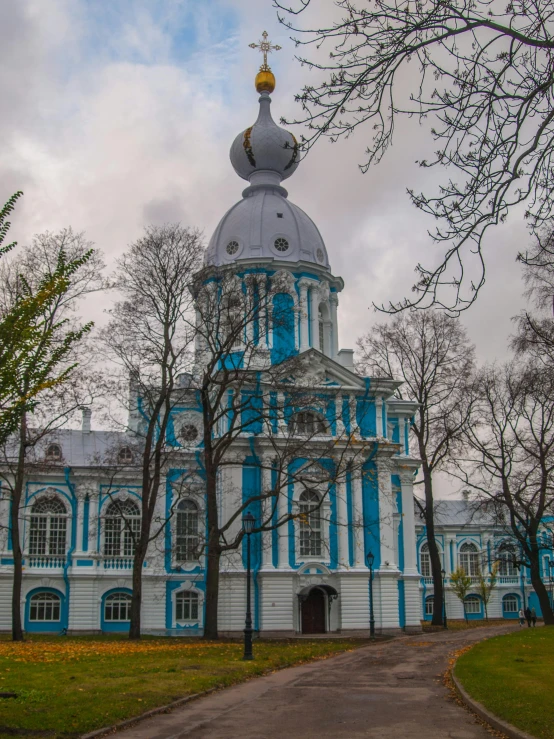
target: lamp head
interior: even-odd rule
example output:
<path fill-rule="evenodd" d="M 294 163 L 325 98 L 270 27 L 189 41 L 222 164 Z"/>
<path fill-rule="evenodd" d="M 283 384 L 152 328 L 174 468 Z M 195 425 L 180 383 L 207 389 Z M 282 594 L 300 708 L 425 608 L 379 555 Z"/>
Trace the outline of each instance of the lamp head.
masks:
<path fill-rule="evenodd" d="M 366 558 L 369 569 L 373 567 L 374 559 L 374 555 L 371 550 L 367 553 Z"/>
<path fill-rule="evenodd" d="M 252 533 L 255 525 L 255 519 L 253 515 L 249 512 L 244 515 L 242 520 L 244 532 L 248 535 Z"/>

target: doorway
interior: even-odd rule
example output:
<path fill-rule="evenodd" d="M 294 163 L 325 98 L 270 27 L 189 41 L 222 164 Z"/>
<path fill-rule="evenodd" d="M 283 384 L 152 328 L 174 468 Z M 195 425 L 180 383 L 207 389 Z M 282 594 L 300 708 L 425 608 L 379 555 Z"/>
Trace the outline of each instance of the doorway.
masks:
<path fill-rule="evenodd" d="M 302 634 L 317 634 L 326 632 L 325 623 L 326 619 L 325 617 L 326 601 L 324 593 L 321 589 L 316 587 L 311 590 L 308 595 L 302 603 L 301 608 Z"/>

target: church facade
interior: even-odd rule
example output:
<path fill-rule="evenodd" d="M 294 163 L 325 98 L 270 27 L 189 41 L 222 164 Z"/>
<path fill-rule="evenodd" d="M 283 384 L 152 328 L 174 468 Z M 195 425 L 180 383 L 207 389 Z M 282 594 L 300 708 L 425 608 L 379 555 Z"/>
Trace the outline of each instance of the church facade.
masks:
<path fill-rule="evenodd" d="M 291 316 L 284 329 L 272 327 L 271 309 L 263 318 L 269 328 L 256 339 L 260 366 L 278 364 L 284 356 L 299 358 L 321 402 L 319 408 L 289 423 L 277 423 L 257 437 L 258 457 L 270 461 L 277 437 L 308 430 L 316 449 L 319 438 L 356 438 L 358 463 L 337 479 L 328 492 L 295 490 L 279 499 L 282 514 L 298 512 L 312 500 L 322 504 L 277 529 L 256 534 L 252 572 L 254 629 L 261 634 L 327 633 L 368 633 L 370 614 L 368 553 L 372 554 L 374 621 L 377 631 L 420 630 L 423 604 L 413 500 L 413 482 L 419 461 L 410 454 L 409 427 L 416 405 L 393 397 L 399 383 L 391 378 L 362 377 L 355 372 L 352 350 L 339 348 L 338 309 L 343 280 L 332 273 L 326 246 L 316 224 L 290 200 L 282 183 L 298 169 L 299 153 L 295 137 L 274 123 L 271 114 L 272 73 L 266 68 L 258 75 L 259 113 L 256 123 L 237 136 L 231 147 L 231 162 L 238 175 L 249 183 L 239 200 L 220 220 L 206 251 L 206 266 L 232 269 L 240 286 L 261 280 L 278 287 L 272 299 L 276 310 Z M 24 567 L 22 606 L 26 631 L 123 631 L 129 627 L 133 531 L 140 527 L 139 484 L 131 472 L 114 487 L 101 461 L 109 451 L 123 464 L 133 461 L 133 422 L 127 434 L 92 430 L 90 411 L 84 411 L 81 430 L 61 430 L 47 440 L 41 453 L 49 464 L 26 483 L 22 520 Z M 205 519 L 201 469 L 195 493 L 179 500 L 169 524 L 151 547 L 144 569 L 142 626 L 145 632 L 181 635 L 202 634 L 205 591 L 205 560 L 194 555 Z M 187 401 L 172 411 L 169 444 L 174 449 L 175 463 L 167 475 L 165 491 L 159 502 L 161 516 L 172 507 L 172 477 L 201 459 L 201 412 L 192 390 Z M 244 627 L 246 587 L 244 550 L 222 558 L 218 624 L 222 633 L 239 634 Z M 221 514 L 224 518 L 236 492 L 271 486 L 271 464 L 257 465 L 246 440 L 235 464 L 226 468 L 219 481 Z M 10 629 L 12 547 L 8 528 L 9 494 L 0 500 L 0 630 Z"/>

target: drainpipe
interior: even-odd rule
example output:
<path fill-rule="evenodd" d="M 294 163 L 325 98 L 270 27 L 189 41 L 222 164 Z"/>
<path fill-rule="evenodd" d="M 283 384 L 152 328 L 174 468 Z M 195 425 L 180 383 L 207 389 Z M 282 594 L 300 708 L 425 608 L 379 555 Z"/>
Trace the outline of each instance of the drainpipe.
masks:
<path fill-rule="evenodd" d="M 76 547 L 76 534 L 77 524 L 76 507 L 75 505 L 76 501 L 75 488 L 74 484 L 70 482 L 70 478 L 71 468 L 67 466 L 64 470 L 65 481 L 73 497 L 72 506 L 72 524 L 71 545 L 67 554 L 63 570 L 63 576 L 66 589 L 66 602 L 65 604 L 67 629 L 69 625 L 70 589 L 70 584 L 68 574 L 68 570 L 72 560 L 72 556 Z"/>

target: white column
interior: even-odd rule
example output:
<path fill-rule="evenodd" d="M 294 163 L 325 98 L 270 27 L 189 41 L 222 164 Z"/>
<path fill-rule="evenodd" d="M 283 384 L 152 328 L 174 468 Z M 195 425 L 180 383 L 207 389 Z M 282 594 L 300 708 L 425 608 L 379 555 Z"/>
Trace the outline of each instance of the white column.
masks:
<path fill-rule="evenodd" d="M 282 392 L 277 392 L 277 419 L 278 433 L 282 434 L 286 434 L 287 430 L 287 425 L 285 417 L 285 394 Z"/>
<path fill-rule="evenodd" d="M 244 318 L 246 322 L 246 338 L 247 346 L 251 350 L 253 346 L 254 332 L 254 314 L 253 310 L 254 298 L 253 279 L 247 279 L 246 284 L 246 308 Z"/>
<path fill-rule="evenodd" d="M 376 411 L 376 437 L 383 437 L 383 401 L 381 397 L 377 397 L 375 401 Z"/>
<path fill-rule="evenodd" d="M 403 534 L 404 558 L 404 572 L 407 574 L 417 574 L 416 540 L 414 507 L 413 492 L 413 470 L 405 470 L 400 473 L 402 506 Z"/>
<path fill-rule="evenodd" d="M 262 495 L 269 496 L 262 500 L 263 521 L 265 522 L 270 517 L 273 506 L 273 497 L 268 495 L 272 489 L 271 478 L 272 474 L 271 466 L 272 460 L 268 458 L 264 458 L 262 472 Z M 262 532 L 262 569 L 273 569 L 272 550 L 272 530 Z M 268 520 L 268 525 L 272 522 Z"/>
<path fill-rule="evenodd" d="M 268 297 L 268 292 L 266 284 L 266 275 L 257 275 L 256 280 L 258 288 L 258 297 L 260 309 L 258 318 L 259 324 L 259 345 L 261 349 L 268 350 L 269 346 L 269 332 L 267 303 Z"/>
<path fill-rule="evenodd" d="M 351 481 L 353 501 L 353 528 L 352 535 L 354 538 L 354 566 L 361 569 L 364 565 L 365 556 L 364 549 L 364 531 L 365 525 L 363 511 L 362 484 L 362 469 L 358 466 L 352 470 Z"/>
<path fill-rule="evenodd" d="M 336 427 L 336 436 L 340 438 L 344 436 L 345 432 L 345 428 L 344 423 L 342 412 L 343 408 L 343 397 L 348 397 L 341 395 L 335 395 L 335 405 Z"/>
<path fill-rule="evenodd" d="M 329 299 L 331 319 L 332 328 L 331 329 L 331 350 L 330 355 L 334 360 L 338 355 L 338 322 L 337 315 L 338 297 L 335 293 L 331 293 Z"/>
<path fill-rule="evenodd" d="M 349 529 L 348 524 L 347 493 L 346 478 L 344 473 L 337 477 L 336 487 L 337 505 L 336 504 L 338 535 L 338 550 L 339 568 L 344 569 L 349 568 Z"/>
<path fill-rule="evenodd" d="M 88 552 L 92 553 L 97 551 L 98 531 L 100 526 L 99 513 L 99 498 L 97 493 L 93 495 L 90 495 L 89 508 L 88 546 Z"/>
<path fill-rule="evenodd" d="M 380 537 L 381 558 L 380 569 L 396 569 L 394 539 L 394 534 L 393 515 L 396 509 L 393 498 L 390 462 L 388 458 L 377 459 L 379 501 Z"/>
<path fill-rule="evenodd" d="M 350 423 L 350 433 L 358 433 L 359 429 L 357 421 L 357 398 L 354 394 L 349 396 Z"/>
<path fill-rule="evenodd" d="M 309 347 L 308 313 L 308 304 L 307 300 L 309 283 L 305 280 L 300 280 L 298 284 L 300 291 L 300 352 L 306 351 Z"/>
<path fill-rule="evenodd" d="M 277 528 L 278 536 L 278 569 L 287 569 L 289 565 L 288 548 L 289 550 L 289 538 L 288 534 L 289 526 L 289 521 Z M 278 493 L 278 519 L 281 520 L 288 514 L 288 495 L 287 486 L 282 486 Z"/>
<path fill-rule="evenodd" d="M 311 314 L 310 318 L 311 328 L 311 346 L 314 348 L 319 349 L 319 317 L 318 312 L 320 299 L 318 290 L 316 286 L 312 285 L 310 292 L 310 302 Z"/>

